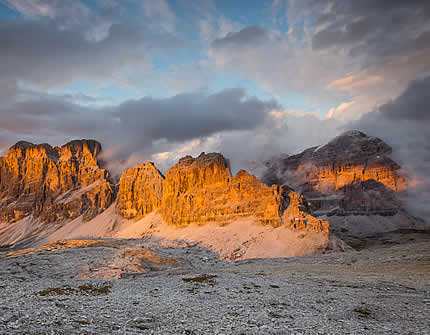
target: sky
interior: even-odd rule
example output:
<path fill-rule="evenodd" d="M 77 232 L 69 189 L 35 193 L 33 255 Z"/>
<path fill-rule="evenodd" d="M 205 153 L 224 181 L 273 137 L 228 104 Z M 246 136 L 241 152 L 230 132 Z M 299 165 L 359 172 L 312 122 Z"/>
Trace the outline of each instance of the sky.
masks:
<path fill-rule="evenodd" d="M 19 140 L 60 145 L 76 138 L 92 138 L 101 142 L 104 149 L 103 157 L 114 175 L 139 162 L 153 161 L 163 172 L 183 156 L 215 151 L 223 153 L 230 161 L 234 172 L 241 168 L 258 171 L 258 163 L 280 153 L 292 154 L 311 146 L 323 144 L 347 129 L 358 129 L 383 139 L 394 148 L 394 155 L 415 182 L 416 187 L 429 191 L 430 151 L 429 131 L 430 127 L 430 1 L 406 0 L 258 0 L 156 0 L 0 0 L 0 153 L 5 154 L 10 146 Z"/>

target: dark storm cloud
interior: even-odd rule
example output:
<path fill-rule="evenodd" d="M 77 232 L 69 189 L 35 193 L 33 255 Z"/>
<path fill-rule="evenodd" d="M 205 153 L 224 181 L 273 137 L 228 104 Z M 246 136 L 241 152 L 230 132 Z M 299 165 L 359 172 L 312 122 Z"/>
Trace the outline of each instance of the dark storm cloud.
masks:
<path fill-rule="evenodd" d="M 0 108 L 2 119 L 0 126 L 0 131 L 8 131 L 12 136 L 14 141 L 20 140 L 23 135 L 27 140 L 30 136 L 38 143 L 42 137 L 47 142 L 63 141 L 67 138 L 92 136 L 108 146 L 114 146 L 119 149 L 118 154 L 124 158 L 136 151 L 149 151 L 156 140 L 164 140 L 171 143 L 175 142 L 180 143 L 188 140 L 210 136 L 218 132 L 237 130 L 249 130 L 254 128 L 264 121 L 269 111 L 280 106 L 274 101 L 263 101 L 253 97 L 248 97 L 242 89 L 227 89 L 213 94 L 196 93 L 180 94 L 169 98 L 159 99 L 145 97 L 139 100 L 131 100 L 114 107 L 105 107 L 101 108 L 85 107 L 72 102 L 69 96 L 56 96 L 42 95 L 38 98 L 33 97 L 24 101 L 7 100 Z"/>
<path fill-rule="evenodd" d="M 362 116 L 360 120 L 352 122 L 348 127 L 353 128 L 366 129 L 376 136 L 381 136 L 396 144 L 408 146 L 411 152 L 416 149 L 411 143 L 415 143 L 423 142 L 419 146 L 419 150 L 426 148 L 426 155 L 430 161 L 430 149 L 428 140 L 430 137 L 430 104 L 428 91 L 430 91 L 430 76 L 422 79 L 418 79 L 410 82 L 406 90 L 397 98 L 388 102 L 377 109 Z M 423 158 L 419 155 L 417 159 Z"/>
<path fill-rule="evenodd" d="M 0 124 L 0 131 L 8 132 L 10 138 L 14 140 L 22 139 L 21 137 L 32 138 L 39 143 L 38 135 L 44 138 L 59 136 L 67 137 L 70 136 L 87 136 L 97 129 L 97 123 L 102 122 L 106 123 L 109 119 L 100 114 L 100 111 L 95 109 L 78 105 L 70 95 L 62 96 L 58 96 L 33 92 L 16 88 L 10 91 L 11 95 L 3 99 L 0 108 L 1 121 Z M 83 98 L 79 96 L 76 100 L 80 102 Z"/>
<path fill-rule="evenodd" d="M 425 78 L 416 80 L 411 82 L 406 91 L 396 99 L 380 107 L 381 117 L 403 120 L 411 120 L 430 123 L 430 101 L 429 97 L 430 87 L 430 77 Z"/>
<path fill-rule="evenodd" d="M 88 39 L 85 31 L 75 27 L 71 29 L 63 29 L 57 22 L 49 21 L 0 21 L 0 70 L 1 80 L 22 80 L 37 85 L 50 87 L 64 84 L 76 79 L 101 79 L 110 78 L 119 72 L 125 66 L 133 65 L 137 67 L 144 63 L 144 58 L 147 50 L 162 45 L 168 48 L 175 48 L 179 44 L 165 36 L 147 35 L 139 27 L 120 23 L 111 25 L 103 39 L 97 40 Z"/>
<path fill-rule="evenodd" d="M 121 132 L 131 134 L 128 145 L 132 151 L 134 146 L 146 146 L 156 140 L 166 140 L 170 142 L 179 142 L 209 136 L 220 131 L 243 130 L 253 129 L 264 120 L 270 110 L 279 106 L 273 101 L 262 101 L 254 97 L 247 97 L 242 89 L 227 89 L 217 93 L 209 95 L 201 93 L 180 94 L 169 98 L 157 99 L 146 97 L 136 101 L 127 101 L 116 108 L 114 114 L 118 119 Z"/>
<path fill-rule="evenodd" d="M 312 36 L 312 45 L 315 50 L 337 47 L 348 47 L 351 56 L 364 55 L 368 62 L 377 62 L 381 63 L 392 57 L 416 50 L 424 50 L 430 46 L 427 36 L 430 30 L 429 22 L 430 18 L 430 1 L 405 1 L 401 0 L 387 1 L 376 0 L 354 1 L 337 0 L 333 2 L 330 12 L 320 16 L 319 21 L 322 27 Z"/>
<path fill-rule="evenodd" d="M 254 46 L 259 43 L 265 42 L 269 37 L 269 33 L 265 30 L 258 26 L 249 26 L 237 32 L 233 32 L 228 34 L 224 38 L 213 40 L 212 46 L 213 48 L 234 47 L 239 47 Z"/>
<path fill-rule="evenodd" d="M 428 220 L 430 216 L 430 209 L 428 205 L 428 199 L 430 199 L 430 178 L 429 174 L 430 168 L 430 104 L 429 100 L 430 82 L 430 76 L 426 78 L 412 81 L 404 92 L 397 98 L 381 106 L 376 110 L 366 114 L 359 120 L 348 125 L 349 128 L 362 130 L 369 134 L 382 138 L 393 147 L 393 158 L 400 163 L 409 181 L 409 188 L 406 200 L 412 212 Z"/>
<path fill-rule="evenodd" d="M 347 44 L 354 43 L 362 41 L 365 37 L 373 32 L 373 24 L 372 19 L 368 17 L 364 17 L 355 22 L 346 25 L 342 23 L 333 23 L 330 27 L 330 29 L 325 29 L 319 32 L 314 35 L 312 45 L 314 49 L 320 49 L 328 47 L 335 45 L 340 46 Z"/>
<path fill-rule="evenodd" d="M 268 111 L 279 106 L 273 101 L 265 102 L 253 97 L 247 98 L 243 89 L 227 89 L 218 93 L 207 95 L 199 93 L 183 94 L 163 99 L 157 99 L 146 97 L 140 100 L 126 102 L 120 105 L 116 113 L 123 127 L 130 129 L 137 126 L 145 136 L 155 139 L 165 139 L 175 141 L 181 141 L 196 137 L 207 136 L 219 131 L 230 130 L 251 129 L 264 120 Z"/>

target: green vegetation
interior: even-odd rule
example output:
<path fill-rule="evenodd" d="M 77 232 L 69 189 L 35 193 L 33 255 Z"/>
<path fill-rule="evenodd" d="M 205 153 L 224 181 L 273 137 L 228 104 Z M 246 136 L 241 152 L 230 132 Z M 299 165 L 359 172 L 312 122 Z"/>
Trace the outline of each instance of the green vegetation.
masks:
<path fill-rule="evenodd" d="M 200 276 L 189 278 L 182 278 L 183 281 L 186 282 L 202 283 L 205 282 L 211 283 L 215 283 L 214 277 L 215 278 L 218 276 L 214 275 L 202 275 Z"/>
<path fill-rule="evenodd" d="M 51 288 L 37 292 L 36 294 L 42 296 L 65 295 L 79 294 L 92 295 L 94 296 L 99 295 L 105 295 L 111 292 L 111 284 L 99 285 L 88 284 L 84 285 L 76 287 L 78 288 L 73 288 L 69 286 L 64 286 L 60 288 Z"/>
<path fill-rule="evenodd" d="M 358 318 L 362 319 L 366 319 L 370 317 L 371 316 L 371 312 L 368 308 L 364 307 L 357 307 L 359 308 L 354 308 L 353 311 L 358 314 Z"/>
<path fill-rule="evenodd" d="M 68 286 L 65 286 L 61 288 L 50 288 L 39 292 L 37 293 L 41 296 L 60 295 L 70 295 L 74 293 L 74 289 Z"/>

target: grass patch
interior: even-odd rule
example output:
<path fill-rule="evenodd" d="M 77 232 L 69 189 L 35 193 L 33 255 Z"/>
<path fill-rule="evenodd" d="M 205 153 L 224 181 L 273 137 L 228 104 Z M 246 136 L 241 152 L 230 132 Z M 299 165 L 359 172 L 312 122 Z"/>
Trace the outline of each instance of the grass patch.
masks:
<path fill-rule="evenodd" d="M 111 291 L 111 285 L 109 285 L 95 286 L 91 284 L 89 284 L 85 285 L 77 286 L 80 291 L 89 295 L 105 295 L 110 293 Z"/>
<path fill-rule="evenodd" d="M 46 296 L 65 295 L 69 296 L 74 294 L 79 295 L 77 294 L 91 295 L 95 296 L 100 295 L 105 295 L 111 293 L 111 284 L 99 285 L 88 284 L 84 285 L 76 287 L 78 288 L 73 288 L 69 286 L 65 286 L 58 288 L 51 288 L 37 292 L 36 294 L 42 296 Z"/>
<path fill-rule="evenodd" d="M 188 278 L 183 278 L 181 279 L 185 282 L 200 283 L 208 282 L 209 283 L 214 283 L 215 281 L 216 275 L 202 275 L 200 276 Z"/>
<path fill-rule="evenodd" d="M 74 320 L 73 322 L 83 325 L 89 325 L 90 323 L 88 321 L 84 320 Z"/>
<path fill-rule="evenodd" d="M 270 287 L 273 288 L 281 288 L 277 285 L 275 285 L 271 284 Z"/>
<path fill-rule="evenodd" d="M 367 244 L 364 240 L 360 240 L 356 239 L 356 240 L 347 242 L 349 246 L 351 246 L 354 250 L 359 251 L 360 251 L 366 248 Z"/>
<path fill-rule="evenodd" d="M 371 312 L 368 308 L 362 307 L 358 307 L 360 308 L 354 308 L 353 311 L 354 312 L 358 314 L 358 318 L 363 319 L 367 319 L 371 317 Z"/>
<path fill-rule="evenodd" d="M 38 294 L 41 296 L 61 295 L 71 295 L 74 293 L 74 289 L 68 286 L 65 286 L 61 288 L 51 288 L 44 290 L 38 292 L 37 295 Z"/>

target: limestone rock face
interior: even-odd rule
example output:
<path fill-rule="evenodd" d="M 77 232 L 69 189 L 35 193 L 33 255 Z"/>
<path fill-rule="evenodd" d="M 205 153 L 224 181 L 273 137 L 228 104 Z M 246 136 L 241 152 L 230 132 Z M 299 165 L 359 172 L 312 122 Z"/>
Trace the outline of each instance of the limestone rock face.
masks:
<path fill-rule="evenodd" d="M 312 218 L 302 213 L 300 207 L 301 198 L 299 197 L 293 201 L 289 201 L 295 193 L 287 187 L 274 185 L 270 187 L 263 184 L 255 177 L 242 170 L 233 178 L 223 156 L 217 153 L 203 154 L 196 158 L 187 156 L 179 160 L 179 162 L 167 171 L 162 204 L 162 217 L 171 225 L 204 224 L 209 222 L 224 223 L 244 217 L 255 217 L 262 223 L 277 227 L 284 224 L 284 212 L 291 206 L 288 216 L 288 224 L 291 228 L 327 231 L 329 225 L 306 225 L 306 220 Z M 290 221 L 295 214 L 299 215 L 299 221 L 304 224 L 294 226 Z"/>
<path fill-rule="evenodd" d="M 268 169 L 263 177 L 263 181 L 269 184 L 285 183 L 299 189 L 303 192 L 318 192 L 324 194 L 332 193 L 347 185 L 369 180 L 374 180 L 381 183 L 386 187 L 394 191 L 403 191 L 406 187 L 404 178 L 399 172 L 400 166 L 389 157 L 392 150 L 387 144 L 378 138 L 370 137 L 360 131 L 349 131 L 332 140 L 326 145 L 319 147 L 312 147 L 296 155 L 278 159 L 268 163 Z"/>
<path fill-rule="evenodd" d="M 140 218 L 160 207 L 163 195 L 164 178 L 160 171 L 156 168 L 152 162 L 148 162 L 144 164 L 139 164 L 132 168 L 127 170 L 122 174 L 119 185 L 119 192 L 117 197 L 116 208 L 117 212 L 122 216 L 129 219 L 132 218 Z"/>
<path fill-rule="evenodd" d="M 80 215 L 84 214 L 89 218 L 104 210 L 112 203 L 114 194 L 108 172 L 100 167 L 97 157 L 101 150 L 101 145 L 93 140 L 76 140 L 59 147 L 53 147 L 48 144 L 40 144 L 36 145 L 28 142 L 19 142 L 10 148 L 6 156 L 0 158 L 0 219 L 8 221 L 14 221 L 30 214 L 40 217 L 45 221 L 52 222 L 64 218 L 74 218 Z"/>
<path fill-rule="evenodd" d="M 267 170 L 262 179 L 268 185 L 285 183 L 292 186 L 304 196 L 304 200 L 310 207 L 311 213 L 319 215 L 326 214 L 338 214 L 345 215 L 368 214 L 393 215 L 397 212 L 398 204 L 391 193 L 406 190 L 405 178 L 400 174 L 400 166 L 389 157 L 392 150 L 386 143 L 376 137 L 370 137 L 360 131 L 349 131 L 337 137 L 324 146 L 310 148 L 297 155 L 275 159 L 267 164 Z"/>
<path fill-rule="evenodd" d="M 288 194 L 289 204 L 284 212 L 283 217 L 284 223 L 294 229 L 298 229 L 316 231 L 320 231 L 329 232 L 329 222 L 324 220 L 318 219 L 307 213 L 308 209 L 304 205 L 303 201 L 303 197 L 294 191 L 290 191 Z"/>

